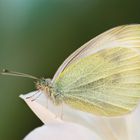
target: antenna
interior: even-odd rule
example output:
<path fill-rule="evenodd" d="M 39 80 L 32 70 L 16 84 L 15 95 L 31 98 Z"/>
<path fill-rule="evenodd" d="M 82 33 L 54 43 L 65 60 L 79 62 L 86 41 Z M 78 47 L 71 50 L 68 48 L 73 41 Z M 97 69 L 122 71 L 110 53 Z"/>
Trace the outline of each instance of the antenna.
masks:
<path fill-rule="evenodd" d="M 3 69 L 1 75 L 8 75 L 13 76 L 24 77 L 38 80 L 39 78 L 36 77 L 28 74 L 18 72 L 12 71 L 5 69 Z"/>

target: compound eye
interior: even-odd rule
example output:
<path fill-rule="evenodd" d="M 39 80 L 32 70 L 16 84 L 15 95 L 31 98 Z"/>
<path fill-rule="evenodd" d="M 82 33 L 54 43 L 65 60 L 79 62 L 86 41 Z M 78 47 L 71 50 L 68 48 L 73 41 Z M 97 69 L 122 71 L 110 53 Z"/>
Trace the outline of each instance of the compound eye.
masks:
<path fill-rule="evenodd" d="M 45 79 L 45 81 L 46 85 L 51 87 L 52 83 L 51 85 L 51 79 Z"/>
<path fill-rule="evenodd" d="M 51 79 L 50 80 L 49 78 L 44 80 L 49 83 L 51 82 Z"/>

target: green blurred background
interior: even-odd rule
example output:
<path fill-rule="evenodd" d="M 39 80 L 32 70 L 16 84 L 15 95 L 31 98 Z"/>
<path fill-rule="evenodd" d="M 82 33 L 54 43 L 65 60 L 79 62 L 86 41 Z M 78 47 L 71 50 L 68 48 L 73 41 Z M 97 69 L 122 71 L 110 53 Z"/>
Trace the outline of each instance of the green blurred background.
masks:
<path fill-rule="evenodd" d="M 102 32 L 108 29 L 122 24 L 135 23 L 140 23 L 140 1 L 138 0 L 75 0 L 0 0 L 0 69 L 6 68 L 8 69 L 31 74 L 40 77 L 52 77 L 60 64 L 63 62 L 66 57 L 79 47 L 90 39 Z M 3 76 L 0 76 L 0 140 L 21 140 L 25 135 L 38 126 L 42 125 L 41 121 L 39 120 L 27 106 L 18 96 L 21 94 L 27 93 L 35 89 L 33 80 L 23 78 Z"/>

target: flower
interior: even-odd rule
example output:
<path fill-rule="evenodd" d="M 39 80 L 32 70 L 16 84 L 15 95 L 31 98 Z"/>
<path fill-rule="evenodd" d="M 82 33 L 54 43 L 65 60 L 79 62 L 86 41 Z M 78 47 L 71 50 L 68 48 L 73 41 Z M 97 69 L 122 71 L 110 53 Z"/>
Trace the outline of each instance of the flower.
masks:
<path fill-rule="evenodd" d="M 38 128 L 34 130 L 28 135 L 25 138 L 25 140 L 64 140 L 68 139 L 77 140 L 77 139 L 84 140 L 136 140 L 140 139 L 140 135 L 139 131 L 140 127 L 140 104 L 134 111 L 127 115 L 118 117 L 105 117 L 97 116 L 84 112 L 71 108 L 63 103 L 63 112 L 62 110 L 62 106 L 56 106 L 41 92 L 36 95 L 37 91 L 35 91 L 28 94 L 19 96 L 28 104 L 28 105 L 32 110 L 40 119 L 44 124 L 43 126 Z M 61 118 L 62 115 L 62 120 Z"/>
<path fill-rule="evenodd" d="M 64 122 L 51 122 L 53 123 L 49 123 L 46 125 L 41 126 L 43 127 L 38 128 L 33 131 L 28 135 L 27 136 L 24 140 L 87 140 L 85 139 L 90 140 L 101 140 L 98 136 L 91 131 L 84 127 L 76 124 Z"/>

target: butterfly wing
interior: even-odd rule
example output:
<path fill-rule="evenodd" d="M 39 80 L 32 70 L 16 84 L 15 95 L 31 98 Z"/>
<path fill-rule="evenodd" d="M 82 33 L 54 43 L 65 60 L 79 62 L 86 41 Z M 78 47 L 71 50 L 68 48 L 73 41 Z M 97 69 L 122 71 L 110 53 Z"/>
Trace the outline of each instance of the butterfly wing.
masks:
<path fill-rule="evenodd" d="M 117 116 L 125 114 L 132 111 L 136 106 L 139 102 L 140 98 L 140 54 L 139 50 L 140 46 L 140 25 L 129 25 L 117 27 L 106 32 L 98 36 L 92 40 L 87 43 L 68 58 L 62 65 L 56 74 L 53 80 L 53 84 L 55 88 L 61 92 L 63 96 L 63 101 L 67 104 L 80 110 L 92 113 L 99 115 L 110 116 Z"/>
<path fill-rule="evenodd" d="M 118 43 L 119 44 L 122 44 L 123 42 L 123 46 L 129 47 L 128 45 L 135 48 L 136 47 L 138 42 L 137 41 L 135 42 L 134 41 L 130 44 L 130 41 L 132 41 L 134 37 L 139 37 L 139 32 L 140 25 L 139 24 L 135 24 L 133 25 L 124 25 L 113 28 L 103 33 L 92 39 L 86 43 L 81 47 L 74 52 L 64 61 L 55 74 L 52 80 L 52 82 L 54 82 L 61 72 L 71 64 L 75 61 L 81 58 L 88 56 L 101 50 L 107 48 L 112 47 L 116 47 Z M 125 40 L 120 40 L 124 38 Z M 134 44 L 136 45 L 132 44 L 132 43 L 136 43 Z M 139 49 L 138 47 L 137 49 Z"/>

